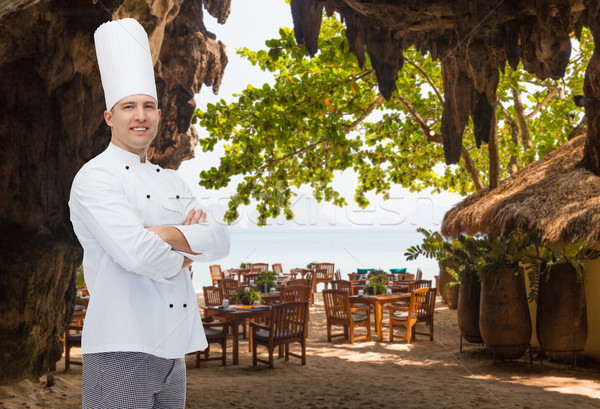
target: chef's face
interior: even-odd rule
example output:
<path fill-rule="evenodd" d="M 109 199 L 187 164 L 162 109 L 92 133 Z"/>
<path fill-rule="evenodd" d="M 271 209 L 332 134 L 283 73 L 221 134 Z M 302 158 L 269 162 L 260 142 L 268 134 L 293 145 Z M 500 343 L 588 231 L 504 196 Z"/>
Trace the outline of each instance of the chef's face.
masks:
<path fill-rule="evenodd" d="M 157 107 L 157 102 L 153 97 L 146 95 L 139 94 L 129 96 L 122 99 L 116 103 L 112 110 L 103 112 L 106 123 L 112 128 L 112 135 L 111 142 L 117 146 L 127 151 L 138 154 L 143 162 L 145 160 L 147 149 L 157 133 L 159 120 L 161 112 Z"/>

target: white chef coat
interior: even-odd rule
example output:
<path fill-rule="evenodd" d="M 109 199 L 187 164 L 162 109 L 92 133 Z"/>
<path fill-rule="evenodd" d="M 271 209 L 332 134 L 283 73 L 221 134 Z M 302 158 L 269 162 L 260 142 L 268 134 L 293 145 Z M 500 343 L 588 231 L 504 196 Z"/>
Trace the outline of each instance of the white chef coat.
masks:
<path fill-rule="evenodd" d="M 190 352 L 205 349 L 207 344 L 188 268 L 182 269 L 184 255 L 197 261 L 211 261 L 226 256 L 229 251 L 229 236 L 226 227 L 215 221 L 187 226 L 181 226 L 190 209 L 199 208 L 197 201 L 185 183 L 174 171 L 163 169 L 147 161 L 142 164 L 138 155 L 126 151 L 111 143 L 105 151 L 84 165 L 74 179 L 69 203 L 74 230 L 84 250 L 83 264 L 85 279 L 90 295 L 82 337 L 82 353 L 125 351 L 142 352 L 169 359 L 179 358 Z M 196 256 L 175 251 L 157 235 L 144 228 L 157 225 L 173 225 L 183 233 L 194 252 L 203 254 Z"/>

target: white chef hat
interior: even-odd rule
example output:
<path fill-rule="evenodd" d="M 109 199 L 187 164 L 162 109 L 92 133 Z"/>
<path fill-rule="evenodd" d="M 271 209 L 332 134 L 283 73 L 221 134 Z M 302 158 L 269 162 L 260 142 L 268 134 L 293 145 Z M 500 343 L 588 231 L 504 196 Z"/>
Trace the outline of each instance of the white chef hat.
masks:
<path fill-rule="evenodd" d="M 148 37 L 143 27 L 132 17 L 104 23 L 98 27 L 94 35 L 95 47 L 104 91 L 107 110 L 111 109 L 120 100 L 130 95 L 143 94 L 152 96 L 158 103 L 152 59 L 149 46 Z"/>

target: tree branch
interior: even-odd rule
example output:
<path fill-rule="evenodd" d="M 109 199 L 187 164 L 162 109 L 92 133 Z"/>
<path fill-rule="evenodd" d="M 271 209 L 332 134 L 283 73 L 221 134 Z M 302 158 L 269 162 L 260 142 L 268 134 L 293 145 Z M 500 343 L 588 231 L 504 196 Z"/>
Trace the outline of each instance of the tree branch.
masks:
<path fill-rule="evenodd" d="M 434 84 L 432 79 L 430 77 L 421 67 L 414 63 L 410 60 L 406 58 L 403 60 L 412 66 L 420 72 L 433 89 L 442 105 L 444 104 L 444 100 L 441 94 L 437 88 Z"/>
<path fill-rule="evenodd" d="M 574 127 L 573 127 L 567 135 L 567 140 L 570 140 L 587 132 L 587 120 L 586 115 L 584 115 L 580 122 Z"/>
<path fill-rule="evenodd" d="M 505 119 L 509 126 L 511 130 L 511 139 L 514 145 L 518 147 L 519 141 L 519 129 L 517 124 L 512 117 L 506 108 L 504 107 L 499 99 L 497 99 L 497 103 L 500 107 L 504 114 Z M 508 170 L 510 175 L 512 175 L 518 171 L 518 157 L 515 155 L 511 155 L 508 166 Z"/>
<path fill-rule="evenodd" d="M 432 130 L 421 116 L 414 108 L 402 95 L 398 94 L 395 98 L 401 103 L 406 110 L 414 119 L 423 131 L 425 135 L 425 139 L 430 142 L 441 144 L 443 144 L 443 139 L 441 135 Z M 461 146 L 461 157 L 463 160 L 464 165 L 472 180 L 477 191 L 483 189 L 483 183 L 480 178 L 479 173 L 467 149 L 463 146 Z"/>
<path fill-rule="evenodd" d="M 515 110 L 520 129 L 521 139 L 522 144 L 525 150 L 529 150 L 531 152 L 527 157 L 527 163 L 531 163 L 534 159 L 533 152 L 533 146 L 529 132 L 527 122 L 527 118 L 524 112 L 524 108 L 521 99 L 520 93 L 516 85 L 511 86 L 514 103 L 513 103 Z"/>
<path fill-rule="evenodd" d="M 555 86 L 549 90 L 549 91 L 540 103 L 536 106 L 532 112 L 526 115 L 525 116 L 526 119 L 532 119 L 550 100 L 553 97 L 559 92 L 559 85 L 555 83 Z"/>
<path fill-rule="evenodd" d="M 372 113 L 372 111 L 378 107 L 383 101 L 383 95 L 379 94 L 377 99 L 372 103 L 370 105 L 361 115 L 358 119 L 348 126 L 348 128 L 343 133 L 347 134 L 353 130 Z"/>

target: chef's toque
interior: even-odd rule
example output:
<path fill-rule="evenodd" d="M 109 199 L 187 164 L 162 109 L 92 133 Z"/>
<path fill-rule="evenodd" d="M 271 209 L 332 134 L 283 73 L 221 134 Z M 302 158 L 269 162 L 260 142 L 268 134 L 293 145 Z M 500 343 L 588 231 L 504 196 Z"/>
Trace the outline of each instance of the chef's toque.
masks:
<path fill-rule="evenodd" d="M 112 109 L 117 102 L 127 96 L 139 94 L 149 95 L 158 102 L 154 74 L 152 59 L 149 46 L 148 37 L 143 27 L 132 17 L 119 20 L 107 22 L 99 26 L 94 35 L 95 47 L 104 91 L 107 110 Z"/>

